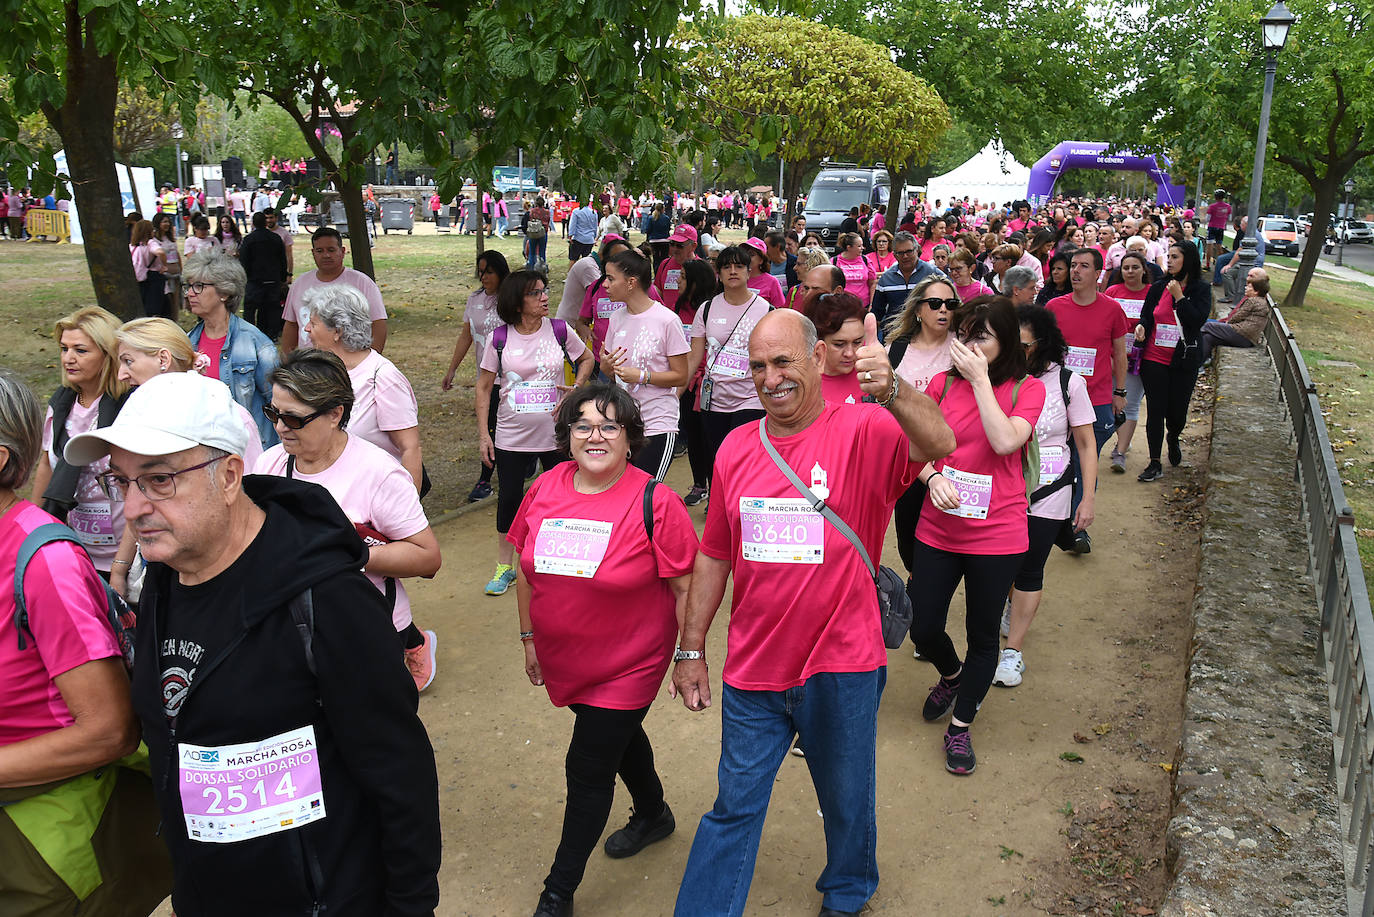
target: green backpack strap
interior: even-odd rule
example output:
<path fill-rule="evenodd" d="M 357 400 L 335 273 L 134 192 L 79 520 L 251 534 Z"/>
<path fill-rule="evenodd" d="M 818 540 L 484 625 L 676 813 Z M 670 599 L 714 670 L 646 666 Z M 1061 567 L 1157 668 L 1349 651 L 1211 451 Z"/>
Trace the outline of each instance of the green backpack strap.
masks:
<path fill-rule="evenodd" d="M 1022 457 L 1022 470 L 1028 504 L 1029 509 L 1032 494 L 1038 489 L 1040 462 L 1038 441 L 1032 423 L 1032 430 L 1021 451 Z M 1015 409 L 1017 397 L 1022 387 L 1029 378 L 1028 374 L 1019 380 L 1013 388 L 1011 407 Z"/>

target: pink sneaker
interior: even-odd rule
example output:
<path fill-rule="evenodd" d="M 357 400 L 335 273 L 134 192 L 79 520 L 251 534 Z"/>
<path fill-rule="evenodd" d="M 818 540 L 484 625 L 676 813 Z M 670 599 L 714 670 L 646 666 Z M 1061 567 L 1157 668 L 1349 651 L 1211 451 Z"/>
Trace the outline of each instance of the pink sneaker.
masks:
<path fill-rule="evenodd" d="M 423 630 L 424 641 L 420 646 L 404 651 L 405 663 L 416 684 L 418 691 L 423 692 L 433 681 L 436 671 L 436 658 L 437 636 L 433 630 Z"/>

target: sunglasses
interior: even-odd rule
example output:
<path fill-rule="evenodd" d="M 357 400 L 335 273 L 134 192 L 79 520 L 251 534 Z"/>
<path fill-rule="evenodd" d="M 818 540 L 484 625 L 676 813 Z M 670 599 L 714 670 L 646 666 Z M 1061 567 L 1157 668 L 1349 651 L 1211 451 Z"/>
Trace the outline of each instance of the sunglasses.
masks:
<path fill-rule="evenodd" d="M 265 417 L 274 424 L 280 422 L 287 428 L 291 430 L 299 430 L 315 419 L 326 413 L 333 408 L 318 410 L 304 417 L 280 412 L 272 403 L 265 403 L 262 409 Z"/>
<path fill-rule="evenodd" d="M 930 308 L 933 312 L 943 309 L 953 312 L 962 304 L 957 298 L 943 299 L 931 297 L 918 300 L 918 305 Z"/>

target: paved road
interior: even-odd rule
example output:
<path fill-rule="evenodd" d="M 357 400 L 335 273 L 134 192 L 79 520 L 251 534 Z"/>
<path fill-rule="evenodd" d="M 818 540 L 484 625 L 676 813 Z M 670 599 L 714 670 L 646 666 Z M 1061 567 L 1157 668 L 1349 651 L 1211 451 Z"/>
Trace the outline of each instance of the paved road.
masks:
<path fill-rule="evenodd" d="M 1343 258 L 1344 265 L 1368 273 L 1374 274 L 1374 244 L 1362 243 L 1352 243 L 1345 246 Z M 1324 267 L 1335 262 L 1336 253 L 1340 250 L 1338 245 L 1331 255 L 1321 254 L 1319 261 L 1320 265 Z M 1298 238 L 1300 251 L 1305 247 L 1308 237 L 1300 234 Z"/>

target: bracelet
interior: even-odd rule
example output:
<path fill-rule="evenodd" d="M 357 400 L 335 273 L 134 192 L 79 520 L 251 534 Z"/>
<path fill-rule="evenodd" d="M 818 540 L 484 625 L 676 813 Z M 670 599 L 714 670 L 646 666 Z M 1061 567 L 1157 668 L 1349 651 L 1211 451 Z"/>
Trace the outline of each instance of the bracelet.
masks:
<path fill-rule="evenodd" d="M 111 561 L 112 565 L 131 566 L 131 561 L 127 561 L 115 559 Z"/>
<path fill-rule="evenodd" d="M 531 641 L 534 637 L 534 631 L 521 631 L 519 634 L 519 639 L 523 642 L 527 641 Z"/>
<path fill-rule="evenodd" d="M 889 408 L 895 399 L 899 388 L 900 378 L 894 370 L 892 380 L 892 387 L 884 400 L 877 402 L 880 407 Z"/>
<path fill-rule="evenodd" d="M 1126 397 L 1127 393 L 1126 389 L 1113 389 L 1113 395 L 1120 397 Z"/>
<path fill-rule="evenodd" d="M 937 475 L 943 476 L 941 472 L 937 470 L 927 477 L 924 483 L 925 486 L 929 487 L 930 482 L 933 477 Z"/>

